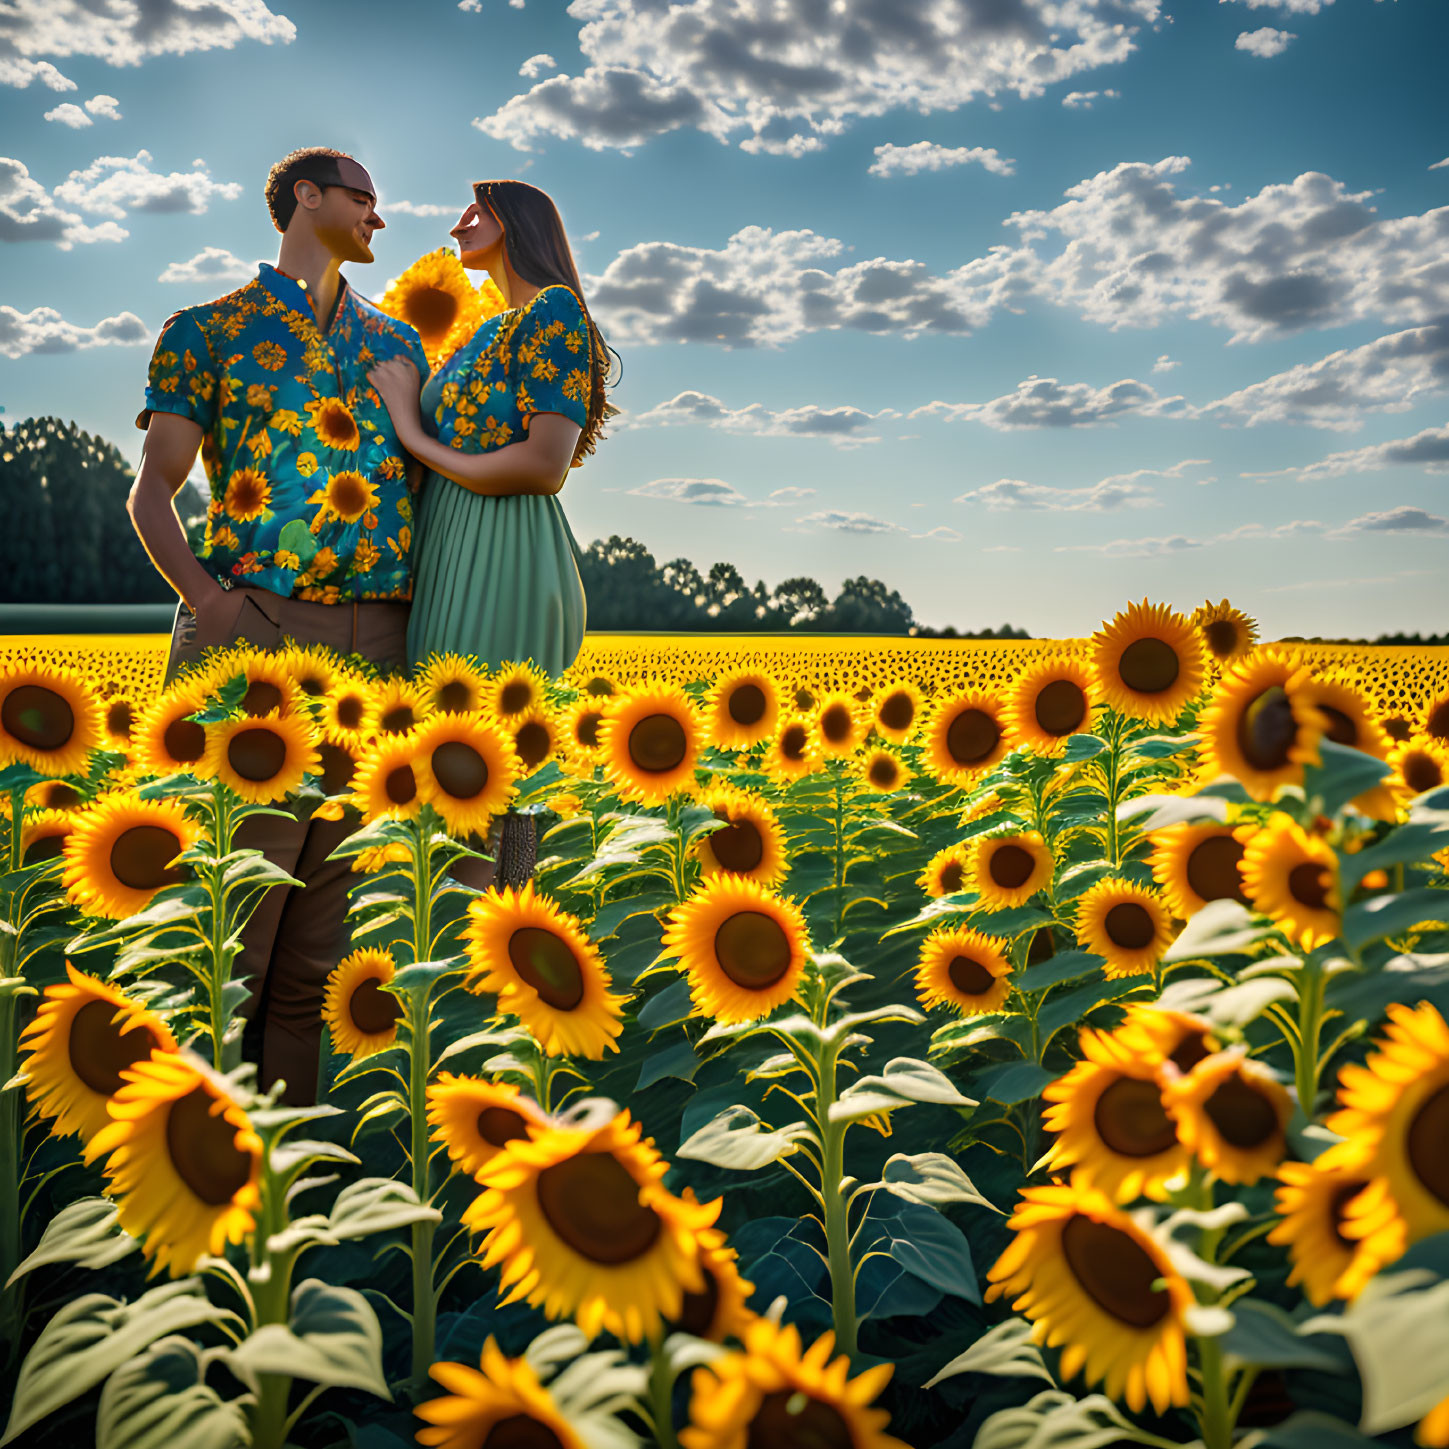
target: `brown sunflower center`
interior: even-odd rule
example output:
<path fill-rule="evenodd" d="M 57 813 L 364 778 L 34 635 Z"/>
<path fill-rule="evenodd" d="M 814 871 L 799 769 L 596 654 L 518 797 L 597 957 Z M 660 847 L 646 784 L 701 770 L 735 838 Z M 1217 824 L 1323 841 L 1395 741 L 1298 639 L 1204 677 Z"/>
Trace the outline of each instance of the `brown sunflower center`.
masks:
<path fill-rule="evenodd" d="M 323 791 L 329 795 L 339 794 L 351 785 L 355 771 L 355 762 L 351 754 L 340 746 L 328 741 L 323 741 L 318 746 L 322 773 L 321 778 Z"/>
<path fill-rule="evenodd" d="M 184 717 L 179 717 L 168 724 L 163 733 L 162 744 L 171 761 L 181 764 L 190 764 L 199 761 L 206 751 L 206 734 L 203 725 Z"/>
<path fill-rule="evenodd" d="M 1296 902 L 1311 910 L 1328 910 L 1329 873 L 1320 863 L 1309 861 L 1294 866 L 1288 873 L 1287 884 L 1289 893 Z"/>
<path fill-rule="evenodd" d="M 847 1422 L 832 1404 L 799 1390 L 785 1388 L 766 1393 L 748 1426 L 745 1449 L 854 1449 L 857 1441 Z"/>
<path fill-rule="evenodd" d="M 409 293 L 406 307 L 407 320 L 415 327 L 422 338 L 435 343 L 441 340 L 451 327 L 458 314 L 458 300 L 453 293 L 439 287 L 423 286 Z"/>
<path fill-rule="evenodd" d="M 1232 621 L 1223 619 L 1212 621 L 1206 625 L 1203 632 L 1209 648 L 1218 659 L 1226 659 L 1237 649 L 1239 641 L 1238 629 Z"/>
<path fill-rule="evenodd" d="M 1028 950 L 1027 965 L 1036 965 L 1052 958 L 1055 953 L 1055 944 L 1050 927 L 1040 927 L 1033 934 Z"/>
<path fill-rule="evenodd" d="M 544 1003 L 557 1010 L 568 1011 L 577 1007 L 584 997 L 584 977 L 579 963 L 570 945 L 552 931 L 537 927 L 519 927 L 509 938 L 508 950 L 510 959 L 520 978 L 535 990 Z"/>
<path fill-rule="evenodd" d="M 131 889 L 149 891 L 180 882 L 183 878 L 180 870 L 167 868 L 167 863 L 180 853 L 183 847 L 180 838 L 170 829 L 156 825 L 134 825 L 122 831 L 113 842 L 110 853 L 110 867 L 113 874 L 122 885 Z"/>
<path fill-rule="evenodd" d="M 882 789 L 891 789 L 899 782 L 900 772 L 896 762 L 888 756 L 881 755 L 872 760 L 868 773 L 870 783 Z"/>
<path fill-rule="evenodd" d="M 235 1146 L 237 1130 L 220 1115 L 212 1116 L 210 1109 L 217 1100 L 205 1086 L 198 1085 L 172 1105 L 167 1118 L 166 1134 L 168 1153 L 176 1173 L 196 1197 L 209 1206 L 220 1206 L 229 1202 L 250 1179 L 253 1156 Z"/>
<path fill-rule="evenodd" d="M 510 1108 L 495 1105 L 486 1107 L 479 1112 L 476 1125 L 480 1137 L 491 1146 L 501 1148 L 511 1141 L 525 1138 L 527 1134 L 527 1124 L 522 1114 Z"/>
<path fill-rule="evenodd" d="M 279 710 L 283 702 L 282 690 L 274 682 L 264 679 L 255 679 L 249 683 L 241 703 L 242 710 L 250 716 L 257 717 L 265 715 L 274 710 Z"/>
<path fill-rule="evenodd" d="M 957 955 L 950 961 L 947 974 L 952 985 L 962 994 L 970 996 L 981 996 L 988 992 L 997 980 L 984 964 L 967 956 Z"/>
<path fill-rule="evenodd" d="M 354 694 L 348 694 L 339 699 L 336 708 L 336 718 L 339 725 L 346 730 L 355 730 L 359 728 L 364 717 L 365 703 L 361 696 Z"/>
<path fill-rule="evenodd" d="M 433 751 L 431 763 L 434 776 L 440 788 L 453 798 L 466 800 L 475 798 L 486 788 L 489 778 L 489 770 L 486 762 L 474 746 L 462 740 L 449 740 L 442 743 Z"/>
<path fill-rule="evenodd" d="M 1414 1115 L 1406 1137 L 1406 1152 L 1411 1167 L 1425 1188 L 1441 1203 L 1449 1206 L 1449 1083 L 1431 1094 Z"/>
<path fill-rule="evenodd" d="M 987 759 L 998 745 L 1002 732 L 998 723 L 988 712 L 975 708 L 967 708 L 958 712 L 948 728 L 945 739 L 946 750 L 954 762 L 960 765 L 969 765 Z"/>
<path fill-rule="evenodd" d="M 911 696 L 903 691 L 896 691 L 886 697 L 881 705 L 878 716 L 880 722 L 887 730 L 902 731 L 909 727 L 914 717 L 914 705 Z"/>
<path fill-rule="evenodd" d="M 461 680 L 452 680 L 443 684 L 434 695 L 436 707 L 442 712 L 451 713 L 463 713 L 469 710 L 473 702 L 472 693 L 467 683 Z"/>
<path fill-rule="evenodd" d="M 1401 770 L 1406 785 L 1416 795 L 1437 787 L 1444 782 L 1444 773 L 1438 761 L 1426 751 L 1418 750 L 1406 753 L 1402 759 Z"/>
<path fill-rule="evenodd" d="M 1099 1095 L 1093 1115 L 1094 1125 L 1100 1138 L 1110 1150 L 1120 1155 L 1135 1158 L 1154 1156 L 1168 1150 L 1177 1141 L 1175 1127 L 1162 1106 L 1160 1090 L 1154 1082 L 1125 1076 L 1112 1083 Z"/>
<path fill-rule="evenodd" d="M 241 779 L 254 782 L 270 780 L 282 770 L 287 758 L 287 743 L 275 730 L 259 727 L 239 730 L 227 743 L 227 759 L 231 767 Z"/>
<path fill-rule="evenodd" d="M 1038 725 L 1045 734 L 1055 737 L 1068 736 L 1076 732 L 1086 719 L 1088 708 L 1085 693 L 1074 680 L 1058 679 L 1050 682 L 1037 693 L 1034 703 L 1034 713 Z"/>
<path fill-rule="evenodd" d="M 584 1257 L 601 1264 L 614 1265 L 630 1262 L 646 1254 L 656 1241 L 662 1228 L 658 1214 L 640 1201 L 640 1185 L 611 1152 L 584 1152 L 543 1169 L 537 1179 L 537 1197 L 544 1216 L 562 1241 Z"/>
<path fill-rule="evenodd" d="M 44 807 L 50 809 L 69 810 L 74 808 L 82 803 L 82 796 L 75 787 L 60 781 L 53 781 L 43 789 Z"/>
<path fill-rule="evenodd" d="M 688 746 L 686 731 L 679 719 L 668 713 L 656 713 L 642 718 L 631 729 L 628 738 L 628 751 L 631 763 L 639 770 L 651 773 L 662 774 L 678 769 L 686 757 Z"/>
<path fill-rule="evenodd" d="M 1004 890 L 1018 889 L 1028 881 L 1034 871 L 1035 861 L 1030 852 L 1019 845 L 1007 844 L 997 847 L 990 853 L 988 871 L 993 884 Z"/>
<path fill-rule="evenodd" d="M 843 703 L 838 701 L 827 706 L 820 716 L 820 728 L 822 736 L 833 745 L 840 745 L 850 738 L 853 723 L 850 709 Z"/>
<path fill-rule="evenodd" d="M 753 911 L 739 911 L 729 916 L 717 929 L 714 939 L 714 952 L 722 971 L 736 985 L 746 990 L 764 990 L 779 981 L 787 972 L 792 956 L 789 938 L 781 924 L 770 915 Z"/>
<path fill-rule="evenodd" d="M 1208 1032 L 1200 1028 L 1193 1028 L 1185 1032 L 1181 1040 L 1168 1055 L 1168 1059 L 1184 1074 L 1212 1054 L 1207 1043 Z"/>
<path fill-rule="evenodd" d="M 551 739 L 546 725 L 538 720 L 527 720 L 516 732 L 514 736 L 515 749 L 522 764 L 529 768 L 537 767 L 547 756 L 550 749 Z"/>
<path fill-rule="evenodd" d="M 1248 901 L 1239 871 L 1239 864 L 1244 854 L 1244 847 L 1230 835 L 1214 835 L 1201 840 L 1190 852 L 1186 864 L 1186 874 L 1189 887 L 1203 900 L 1234 899 L 1246 905 Z"/>
<path fill-rule="evenodd" d="M 961 863 L 956 860 L 950 860 L 942 867 L 939 877 L 939 884 L 943 894 L 951 894 L 961 890 L 964 883 L 964 873 Z"/>
<path fill-rule="evenodd" d="M 586 686 L 586 692 L 592 696 L 612 696 L 615 692 L 614 682 L 604 677 L 596 676 L 591 678 Z"/>
<path fill-rule="evenodd" d="M 480 1445 L 480 1449 L 564 1449 L 564 1445 L 555 1432 L 544 1423 L 525 1413 L 509 1415 L 494 1422 Z"/>
<path fill-rule="evenodd" d="M 28 866 L 59 858 L 63 855 L 65 838 L 68 832 L 64 830 L 58 830 L 33 840 L 24 849 L 22 863 Z"/>
<path fill-rule="evenodd" d="M 594 711 L 587 711 L 579 715 L 575 727 L 575 736 L 579 743 L 590 749 L 595 749 L 600 745 L 599 730 L 602 714 Z"/>
<path fill-rule="evenodd" d="M 112 737 L 130 739 L 134 722 L 134 714 L 129 701 L 117 700 L 109 705 L 106 717 L 106 726 Z"/>
<path fill-rule="evenodd" d="M 1144 906 L 1135 902 L 1121 902 L 1109 908 L 1104 919 L 1104 930 L 1114 945 L 1125 950 L 1142 950 L 1151 943 L 1155 935 L 1155 924 L 1152 916 Z"/>
<path fill-rule="evenodd" d="M 533 697 L 532 685 L 526 680 L 513 680 L 504 686 L 498 695 L 498 710 L 501 714 L 509 715 L 521 712 L 531 704 Z"/>
<path fill-rule="evenodd" d="M 72 1021 L 67 1044 L 70 1065 L 76 1076 L 94 1092 L 109 1097 L 123 1086 L 121 1071 L 146 1058 L 158 1043 L 153 1033 L 144 1026 L 136 1025 L 123 1032 L 113 1020 L 118 1008 L 114 1003 L 93 999 L 79 1010 Z"/>
<path fill-rule="evenodd" d="M 726 824 L 724 829 L 714 832 L 708 838 L 710 850 L 718 864 L 727 871 L 745 873 L 754 869 L 761 863 L 764 853 L 764 840 L 756 824 L 747 817 Z M 729 816 L 725 810 L 715 810 L 715 818 L 729 821 Z"/>
<path fill-rule="evenodd" d="M 315 699 L 325 695 L 327 682 L 324 677 L 316 673 L 303 673 L 296 676 L 296 681 L 302 692 Z"/>
<path fill-rule="evenodd" d="M 383 991 L 378 979 L 370 977 L 360 982 L 349 998 L 348 1011 L 354 1025 L 359 1031 L 367 1035 L 376 1035 L 392 1031 L 403 1012 L 403 1004 L 396 995 Z"/>
<path fill-rule="evenodd" d="M 41 685 L 22 685 L 10 690 L 0 708 L 0 721 L 9 735 L 24 745 L 39 750 L 56 750 L 65 745 L 75 732 L 75 718 L 70 703 L 59 693 Z"/>
<path fill-rule="evenodd" d="M 719 1280 L 706 1265 L 703 1269 L 705 1288 L 698 1292 L 685 1291 L 679 1316 L 669 1322 L 670 1330 L 685 1332 L 701 1338 L 705 1337 L 713 1324 L 720 1298 Z"/>
<path fill-rule="evenodd" d="M 1297 733 L 1297 725 L 1288 695 L 1281 685 L 1273 685 L 1254 698 L 1240 714 L 1236 731 L 1239 750 L 1249 765 L 1254 769 L 1266 772 L 1279 769 L 1289 763 L 1289 755 Z"/>
<path fill-rule="evenodd" d="M 1141 1329 L 1153 1327 L 1169 1313 L 1171 1300 L 1168 1291 L 1151 1286 L 1165 1274 L 1132 1235 L 1078 1213 L 1064 1225 L 1061 1235 L 1063 1254 L 1080 1287 L 1106 1313 L 1131 1327 Z"/>
<path fill-rule="evenodd" d="M 416 798 L 417 790 L 416 777 L 410 764 L 402 764 L 387 772 L 384 778 L 383 786 L 386 799 L 393 805 L 405 805 L 410 803 Z"/>
<path fill-rule="evenodd" d="M 379 720 L 379 728 L 383 733 L 404 733 L 412 728 L 417 721 L 413 706 L 405 701 L 392 706 L 382 713 Z"/>
<path fill-rule="evenodd" d="M 1232 1147 L 1247 1150 L 1264 1146 L 1279 1130 L 1278 1116 L 1273 1104 L 1263 1093 L 1236 1072 L 1214 1090 L 1203 1104 L 1204 1112 L 1222 1137 Z"/>
<path fill-rule="evenodd" d="M 797 762 L 803 759 L 808 739 L 808 733 L 804 725 L 795 723 L 788 726 L 781 732 L 779 746 L 781 756 L 789 761 Z"/>
<path fill-rule="evenodd" d="M 1428 714 L 1425 726 L 1426 733 L 1436 739 L 1449 740 L 1449 696 L 1437 702 Z"/>
<path fill-rule="evenodd" d="M 1348 747 L 1357 747 L 1359 743 L 1359 732 L 1356 722 L 1346 713 L 1330 705 L 1319 703 L 1317 707 L 1327 720 L 1326 737 L 1333 742 Z"/>
<path fill-rule="evenodd" d="M 804 712 L 813 708 L 817 701 L 815 694 L 807 688 L 801 687 L 795 691 L 794 698 L 796 707 Z"/>
<path fill-rule="evenodd" d="M 1175 684 L 1180 674 L 1181 664 L 1176 651 L 1165 640 L 1149 637 L 1134 640 L 1123 652 L 1118 663 L 1119 676 L 1128 689 L 1141 694 L 1154 694 L 1164 692 Z"/>
<path fill-rule="evenodd" d="M 730 718 L 739 725 L 748 726 L 756 724 L 764 717 L 767 707 L 766 693 L 756 684 L 747 683 L 737 687 L 728 695 L 727 710 Z"/>

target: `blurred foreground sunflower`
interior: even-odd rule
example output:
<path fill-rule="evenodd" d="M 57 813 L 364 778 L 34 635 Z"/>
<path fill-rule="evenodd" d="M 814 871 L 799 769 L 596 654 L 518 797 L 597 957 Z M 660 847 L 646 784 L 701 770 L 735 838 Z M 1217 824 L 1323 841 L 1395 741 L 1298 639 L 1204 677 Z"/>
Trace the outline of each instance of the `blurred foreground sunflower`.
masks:
<path fill-rule="evenodd" d="M 376 304 L 381 311 L 416 328 L 430 366 L 434 370 L 461 345 L 470 340 L 483 320 L 504 310 L 506 305 L 496 284 L 489 278 L 479 287 L 475 287 L 454 250 L 442 246 L 422 256 L 388 282 Z"/>
<path fill-rule="evenodd" d="M 1234 899 L 1245 905 L 1249 904 L 1240 869 L 1247 841 L 1254 835 L 1253 827 L 1209 821 L 1175 824 L 1153 832 L 1150 866 L 1166 901 L 1174 914 L 1186 921 L 1214 899 Z"/>
<path fill-rule="evenodd" d="M 1337 937 L 1341 928 L 1341 899 L 1336 852 L 1320 837 L 1305 830 L 1287 814 L 1277 811 L 1264 827 L 1254 832 L 1248 842 L 1240 870 L 1254 910 L 1271 918 L 1284 933 L 1308 951 Z"/>
<path fill-rule="evenodd" d="M 433 1128 L 432 1139 L 443 1144 L 452 1162 L 465 1174 L 475 1177 L 509 1143 L 551 1126 L 553 1121 L 532 1099 L 524 1096 L 518 1087 L 504 1081 L 490 1081 L 443 1072 L 426 1088 L 427 1118 Z"/>
<path fill-rule="evenodd" d="M 1203 773 L 1210 778 L 1225 773 L 1237 779 L 1255 800 L 1270 801 L 1282 786 L 1302 784 L 1304 764 L 1319 761 L 1318 743 L 1325 724 L 1310 695 L 1311 673 L 1284 654 L 1262 648 L 1225 671 L 1199 721 Z"/>
<path fill-rule="evenodd" d="M 1183 1143 L 1199 1162 L 1225 1183 L 1248 1185 L 1276 1171 L 1287 1150 L 1286 1128 L 1293 1111 L 1292 1098 L 1267 1067 L 1247 1056 L 1245 1048 L 1232 1048 L 1207 1057 L 1184 1075 L 1170 1069 L 1164 1072 L 1163 1101 Z"/>

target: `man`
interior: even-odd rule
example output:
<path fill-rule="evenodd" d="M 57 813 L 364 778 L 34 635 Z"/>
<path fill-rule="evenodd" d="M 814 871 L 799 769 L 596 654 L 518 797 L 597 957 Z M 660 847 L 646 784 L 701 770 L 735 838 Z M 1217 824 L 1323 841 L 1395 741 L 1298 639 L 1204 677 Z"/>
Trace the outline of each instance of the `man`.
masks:
<path fill-rule="evenodd" d="M 428 365 L 417 333 L 357 296 L 339 270 L 344 262 L 372 262 L 371 238 L 383 226 L 371 177 L 357 159 L 328 147 L 294 151 L 271 168 L 264 194 L 281 239 L 276 267 L 263 263 L 255 279 L 216 301 L 184 309 L 167 320 L 154 351 L 139 427 L 147 431 L 142 463 L 127 504 L 131 520 L 154 564 L 180 596 L 165 677 L 209 646 L 240 640 L 271 647 L 286 637 L 364 654 L 384 670 L 407 668 L 406 629 L 411 592 L 412 494 L 421 472 L 403 451 L 366 373 L 384 359 L 408 357 L 425 377 Z M 252 817 L 239 830 L 236 845 L 257 848 L 306 887 L 272 886 L 242 932 L 238 974 L 251 985 L 245 1046 L 265 1088 L 283 1078 L 287 1103 L 308 1104 L 315 1098 L 321 1008 L 327 976 L 347 950 L 346 906 L 351 862 L 326 859 L 352 828 L 347 822 Z M 173 502 L 200 448 L 211 494 L 202 549 L 193 555 Z"/>

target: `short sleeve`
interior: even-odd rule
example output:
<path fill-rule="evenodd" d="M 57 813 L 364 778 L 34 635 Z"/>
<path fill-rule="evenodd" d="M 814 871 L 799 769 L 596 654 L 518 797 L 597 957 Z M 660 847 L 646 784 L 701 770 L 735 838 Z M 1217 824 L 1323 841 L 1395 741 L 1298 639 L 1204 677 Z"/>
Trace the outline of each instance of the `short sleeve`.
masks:
<path fill-rule="evenodd" d="M 518 412 L 525 425 L 532 414 L 547 412 L 563 414 L 582 429 L 587 425 L 591 380 L 590 332 L 581 303 L 570 288 L 559 285 L 545 289 L 531 304 L 515 341 L 514 360 Z"/>
<path fill-rule="evenodd" d="M 172 315 L 163 327 L 149 366 L 144 408 L 135 421 L 138 428 L 148 428 L 152 412 L 172 413 L 193 420 L 207 433 L 214 427 L 217 404 L 217 377 L 208 343 L 193 315 L 185 310 Z"/>

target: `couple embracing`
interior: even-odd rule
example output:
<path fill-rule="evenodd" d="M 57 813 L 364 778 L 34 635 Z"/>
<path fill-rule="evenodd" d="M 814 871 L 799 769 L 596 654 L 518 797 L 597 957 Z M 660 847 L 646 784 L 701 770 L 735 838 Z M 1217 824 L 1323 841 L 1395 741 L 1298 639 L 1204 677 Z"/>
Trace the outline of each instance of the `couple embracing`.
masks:
<path fill-rule="evenodd" d="M 154 350 L 139 426 L 148 434 L 127 511 L 154 564 L 180 596 L 166 668 L 167 680 L 206 648 L 243 640 L 266 648 L 287 639 L 362 655 L 385 673 L 412 671 L 437 652 L 470 655 L 486 666 L 527 659 L 554 675 L 571 665 L 584 639 L 585 606 L 575 542 L 557 498 L 569 471 L 590 454 L 613 407 L 604 398 L 608 348 L 587 310 L 562 222 L 547 193 L 519 181 L 480 182 L 452 232 L 463 268 L 490 274 L 505 304 L 431 372 L 418 331 L 356 294 L 339 267 L 372 261 L 371 238 L 384 225 L 371 175 L 357 159 L 328 147 L 294 151 L 270 169 L 264 195 L 281 240 L 278 259 L 237 290 L 169 317 Z M 257 816 L 244 822 L 236 844 L 259 849 L 305 884 L 270 888 L 243 932 L 239 972 L 251 985 L 249 1056 L 260 1058 L 262 1086 L 285 1078 L 289 1102 L 312 1100 L 325 979 L 347 949 L 349 862 L 328 859 L 353 823 Z M 200 451 L 210 490 L 203 547 L 193 554 L 173 503 Z"/>

